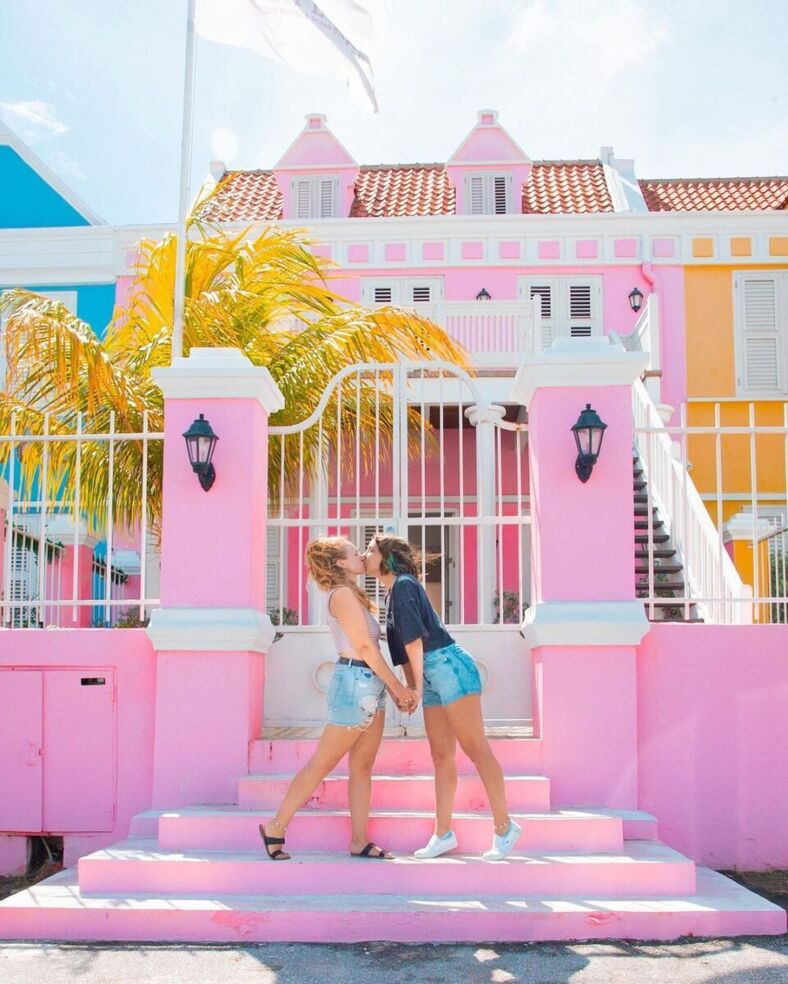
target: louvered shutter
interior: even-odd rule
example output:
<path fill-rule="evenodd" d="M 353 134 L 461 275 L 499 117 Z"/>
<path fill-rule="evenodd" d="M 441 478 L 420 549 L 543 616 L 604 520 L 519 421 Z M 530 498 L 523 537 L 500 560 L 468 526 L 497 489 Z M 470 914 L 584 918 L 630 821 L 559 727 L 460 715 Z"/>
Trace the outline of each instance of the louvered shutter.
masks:
<path fill-rule="evenodd" d="M 590 337 L 593 333 L 592 286 L 588 283 L 569 283 L 568 287 L 569 337 Z"/>
<path fill-rule="evenodd" d="M 741 278 L 737 283 L 740 293 L 741 337 L 741 375 L 744 388 L 753 393 L 781 392 L 785 388 L 784 350 L 785 340 L 782 336 L 778 317 L 779 284 L 775 276 L 747 276 Z"/>
<path fill-rule="evenodd" d="M 541 303 L 541 344 L 542 350 L 549 348 L 556 334 L 554 316 L 555 282 L 546 280 L 528 281 L 527 286 L 527 292 L 526 297 L 531 301 L 535 296 L 539 296 Z"/>
<path fill-rule="evenodd" d="M 320 218 L 334 217 L 336 215 L 335 202 L 335 197 L 336 185 L 334 179 L 321 179 L 319 182 L 319 207 L 318 214 Z"/>
<path fill-rule="evenodd" d="M 278 610 L 280 603 L 280 573 L 283 569 L 285 544 L 284 528 L 268 526 L 266 530 L 266 606 L 268 610 Z"/>
<path fill-rule="evenodd" d="M 509 179 L 507 175 L 495 175 L 492 180 L 492 200 L 493 206 L 492 210 L 494 214 L 506 214 L 508 211 L 508 201 L 509 197 L 508 193 Z"/>
<path fill-rule="evenodd" d="M 312 193 L 311 182 L 307 179 L 303 179 L 294 181 L 295 215 L 296 218 L 311 218 L 311 203 Z"/>
<path fill-rule="evenodd" d="M 467 179 L 467 184 L 466 188 L 468 205 L 467 210 L 469 214 L 485 214 L 485 196 L 484 175 L 470 175 Z"/>

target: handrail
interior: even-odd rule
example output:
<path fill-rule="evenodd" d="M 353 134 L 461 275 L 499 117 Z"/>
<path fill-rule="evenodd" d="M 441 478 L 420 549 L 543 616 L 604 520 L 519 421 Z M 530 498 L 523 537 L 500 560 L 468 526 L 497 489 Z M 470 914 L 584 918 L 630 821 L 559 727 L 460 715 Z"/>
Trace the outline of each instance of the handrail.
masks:
<path fill-rule="evenodd" d="M 752 622 L 751 589 L 741 579 L 723 544 L 721 534 L 715 526 L 685 466 L 674 457 L 672 440 L 643 382 L 637 379 L 633 388 L 633 407 L 635 439 L 647 481 L 649 532 L 653 532 L 651 525 L 651 502 L 657 506 L 666 531 L 681 556 L 689 597 L 699 606 L 706 620 L 719 623 L 728 622 L 747 624 Z M 649 564 L 651 581 L 649 593 L 653 595 L 653 564 Z"/>
<path fill-rule="evenodd" d="M 641 351 L 647 353 L 649 357 L 645 375 L 651 381 L 646 387 L 649 394 L 655 403 L 661 402 L 660 380 L 661 376 L 660 311 L 659 295 L 653 292 L 648 297 L 631 333 L 625 340 L 627 351 Z"/>

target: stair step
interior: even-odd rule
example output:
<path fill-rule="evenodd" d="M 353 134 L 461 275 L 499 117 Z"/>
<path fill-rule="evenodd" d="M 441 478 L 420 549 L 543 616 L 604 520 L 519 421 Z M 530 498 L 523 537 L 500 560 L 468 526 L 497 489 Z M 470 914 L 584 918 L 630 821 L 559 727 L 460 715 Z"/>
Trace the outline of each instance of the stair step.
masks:
<path fill-rule="evenodd" d="M 474 885 L 465 885 L 462 894 L 449 897 L 434 893 L 416 899 L 411 891 L 401 895 L 357 895 L 301 896 L 263 895 L 194 899 L 169 896 L 156 898 L 147 893 L 101 897 L 82 894 L 73 868 L 58 874 L 0 902 L 0 938 L 9 940 L 219 942 L 323 942 L 346 943 L 366 941 L 421 942 L 508 942 L 595 939 L 671 940 L 683 937 L 730 937 L 738 935 L 782 935 L 786 930 L 786 911 L 717 873 L 703 868 L 697 870 L 696 894 L 675 894 L 661 899 L 595 897 L 517 894 L 479 897 Z"/>
<path fill-rule="evenodd" d="M 634 516 L 648 516 L 648 506 L 636 505 L 634 507 Z M 658 508 L 656 506 L 652 506 L 652 513 L 656 516 L 658 512 Z"/>
<path fill-rule="evenodd" d="M 683 566 L 677 562 L 670 564 L 659 564 L 654 566 L 654 571 L 655 575 L 662 574 L 674 574 L 683 572 Z M 637 564 L 635 568 L 635 575 L 648 575 L 650 570 L 648 565 Z"/>
<path fill-rule="evenodd" d="M 663 520 L 656 518 L 652 518 L 650 525 L 647 518 L 645 519 L 635 519 L 634 528 L 637 531 L 647 531 L 651 529 L 655 531 L 660 530 L 665 526 Z"/>
<path fill-rule="evenodd" d="M 261 846 L 253 851 L 163 851 L 154 841 L 130 840 L 82 858 L 78 864 L 80 890 L 85 894 L 138 894 L 199 897 L 222 895 L 347 895 L 368 892 L 373 884 L 377 894 L 460 895 L 471 890 L 475 897 L 516 893 L 528 895 L 601 894 L 613 897 L 684 895 L 695 892 L 695 865 L 691 860 L 659 842 L 630 842 L 617 853 L 604 852 L 518 851 L 503 862 L 488 862 L 478 856 L 459 853 L 425 861 L 403 856 L 375 865 L 373 873 L 368 859 L 354 858 L 345 851 L 295 852 L 290 862 L 270 862 Z"/>
<path fill-rule="evenodd" d="M 652 552 L 654 559 L 671 559 L 676 556 L 676 550 L 671 548 L 655 548 Z M 649 550 L 641 548 L 635 551 L 635 559 L 648 561 L 650 558 Z"/>
<path fill-rule="evenodd" d="M 250 743 L 249 772 L 259 774 L 276 774 L 295 773 L 306 763 L 317 748 L 318 739 L 290 738 L 262 738 Z M 426 738 L 384 738 L 375 760 L 375 773 L 402 775 L 423 775 L 432 773 L 432 760 Z M 542 748 L 540 739 L 528 738 L 490 738 L 490 744 L 506 775 L 538 774 L 542 772 Z M 462 775 L 476 775 L 476 769 L 458 747 L 457 754 L 458 773 Z M 347 772 L 347 757 L 337 765 L 337 773 Z"/>
<path fill-rule="evenodd" d="M 666 590 L 683 592 L 685 588 L 685 583 L 679 580 L 673 581 L 654 581 L 654 591 L 661 591 Z M 649 592 L 649 585 L 647 580 L 636 582 L 636 590 Z"/>
<path fill-rule="evenodd" d="M 669 542 L 670 538 L 667 533 L 654 532 L 652 539 L 655 544 Z M 635 534 L 635 542 L 641 544 L 647 544 L 649 541 L 649 537 L 648 533 L 638 533 Z"/>
<path fill-rule="evenodd" d="M 381 775 L 376 771 L 372 778 L 371 809 L 388 810 L 434 810 L 434 776 L 428 774 L 419 776 Z M 239 785 L 239 807 L 246 809 L 271 810 L 279 806 L 292 778 L 292 773 L 263 775 L 254 773 L 241 779 Z M 545 776 L 510 776 L 506 780 L 508 806 L 512 811 L 545 812 L 550 810 L 550 782 Z M 326 809 L 331 810 L 343 810 L 348 808 L 347 775 L 332 774 L 322 782 L 305 806 L 306 810 Z M 455 811 L 487 811 L 487 799 L 481 780 L 476 776 L 459 776 L 455 799 Z"/>
<path fill-rule="evenodd" d="M 158 844 L 169 850 L 256 850 L 260 848 L 259 824 L 271 817 L 271 810 L 243 810 L 237 807 L 206 807 L 164 812 L 159 819 Z M 614 815 L 567 810 L 551 813 L 512 813 L 524 828 L 520 844 L 523 850 L 588 850 L 611 851 L 619 850 L 623 841 L 622 820 Z M 426 843 L 434 829 L 434 811 L 430 810 L 373 811 L 370 815 L 369 837 L 394 852 L 411 852 Z M 306 851 L 318 844 L 324 850 L 345 851 L 350 839 L 350 818 L 347 810 L 300 811 L 288 826 L 287 845 L 297 851 Z M 454 829 L 462 851 L 480 854 L 489 848 L 491 841 L 491 820 L 488 816 L 465 812 L 454 815 Z"/>
<path fill-rule="evenodd" d="M 633 483 L 633 491 L 637 493 L 647 488 L 647 484 L 645 480 L 641 479 L 636 479 Z"/>

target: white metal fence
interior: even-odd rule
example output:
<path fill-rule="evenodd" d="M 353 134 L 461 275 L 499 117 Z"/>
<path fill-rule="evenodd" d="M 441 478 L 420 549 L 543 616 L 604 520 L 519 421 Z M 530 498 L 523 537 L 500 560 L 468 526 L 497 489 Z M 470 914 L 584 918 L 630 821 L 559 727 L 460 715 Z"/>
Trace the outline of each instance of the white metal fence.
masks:
<path fill-rule="evenodd" d="M 664 532 L 670 538 L 664 546 L 675 550 L 683 569 L 684 591 L 671 592 L 671 600 L 688 618 L 696 605 L 700 617 L 713 623 L 785 622 L 788 615 L 786 517 L 788 513 L 788 403 L 783 408 L 781 425 L 756 424 L 756 404 L 746 404 L 746 424 L 723 424 L 723 403 L 708 401 L 709 424 L 688 423 L 686 406 L 682 407 L 678 426 L 665 426 L 642 382 L 634 386 L 634 418 L 636 443 L 647 482 L 647 547 L 649 552 L 647 601 L 652 615 L 656 607 L 666 605 L 654 532 Z"/>
<path fill-rule="evenodd" d="M 0 435 L 1 473 L 5 507 L 5 541 L 2 559 L 2 625 L 18 628 L 112 626 L 118 624 L 139 624 L 159 601 L 150 591 L 151 580 L 157 593 L 156 551 L 149 526 L 149 477 L 152 452 L 161 460 L 162 433 L 149 431 L 146 413 L 139 432 L 117 432 L 113 413 L 106 433 L 85 433 L 81 413 L 67 430 L 56 418 L 44 415 L 42 433 L 27 433 L 17 427 L 16 416 L 12 416 L 8 434 Z M 134 499 L 139 520 L 131 527 L 119 524 L 116 515 L 121 498 L 125 507 Z M 86 482 L 107 490 L 100 505 L 87 491 Z M 127 466 L 131 455 L 139 477 L 138 488 L 129 484 Z"/>
<path fill-rule="evenodd" d="M 363 549 L 373 533 L 391 531 L 407 538 L 421 553 L 421 573 L 432 602 L 445 621 L 453 625 L 511 625 L 519 622 L 529 599 L 530 518 L 528 508 L 525 424 L 504 420 L 504 408 L 486 405 L 472 377 L 449 363 L 358 364 L 339 373 L 325 391 L 315 411 L 302 424 L 270 428 L 269 467 L 278 472 L 279 492 L 270 508 L 267 565 L 268 604 L 273 620 L 284 628 L 323 625 L 325 606 L 316 589 L 308 587 L 303 558 L 307 541 L 319 535 L 345 535 Z M 369 579 L 368 590 L 382 603 L 376 584 Z"/>

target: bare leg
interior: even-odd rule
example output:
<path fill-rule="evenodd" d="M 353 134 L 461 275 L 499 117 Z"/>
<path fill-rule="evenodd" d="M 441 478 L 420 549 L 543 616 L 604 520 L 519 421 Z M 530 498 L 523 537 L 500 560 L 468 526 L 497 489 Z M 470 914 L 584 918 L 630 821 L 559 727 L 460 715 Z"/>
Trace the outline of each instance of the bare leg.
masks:
<path fill-rule="evenodd" d="M 425 726 L 434 768 L 436 820 L 435 830 L 436 836 L 443 837 L 452 827 L 453 807 L 457 784 L 456 747 L 456 740 L 445 709 L 439 706 L 432 706 L 423 708 Z"/>
<path fill-rule="evenodd" d="M 294 777 L 280 806 L 272 820 L 263 826 L 266 836 L 282 836 L 292 817 L 322 781 L 335 767 L 341 759 L 359 740 L 363 734 L 362 730 L 327 724 L 324 730 L 316 750 L 308 762 Z"/>
<path fill-rule="evenodd" d="M 481 779 L 487 794 L 497 834 L 505 831 L 509 821 L 506 799 L 504 779 L 501 767 L 494 755 L 484 732 L 484 725 L 481 708 L 481 701 L 479 695 L 467 695 L 444 708 L 450 725 L 462 749 L 473 763 Z"/>
<path fill-rule="evenodd" d="M 352 828 L 350 849 L 351 853 L 359 853 L 369 841 L 367 832 L 371 794 L 371 778 L 373 765 L 383 736 L 385 711 L 378 711 L 371 724 L 362 732 L 360 737 L 350 750 L 349 757 L 349 769 L 348 792 Z"/>

